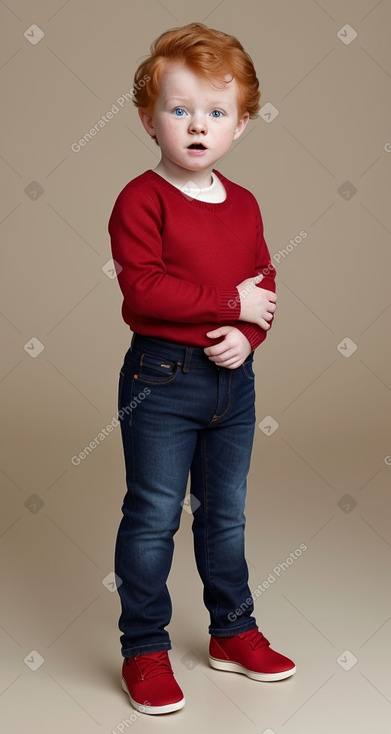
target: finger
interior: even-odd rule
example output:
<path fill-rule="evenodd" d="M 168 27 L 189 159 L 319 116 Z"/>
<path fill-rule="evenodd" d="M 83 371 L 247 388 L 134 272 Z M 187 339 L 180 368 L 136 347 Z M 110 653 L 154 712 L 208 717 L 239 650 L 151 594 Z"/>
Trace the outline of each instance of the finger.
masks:
<path fill-rule="evenodd" d="M 205 334 L 210 338 L 218 338 L 227 334 L 233 328 L 228 326 L 227 326 L 223 326 L 208 332 Z"/>
<path fill-rule="evenodd" d="M 226 340 L 225 338 L 224 340 L 218 343 L 204 349 L 205 354 L 210 355 L 217 356 L 215 355 L 220 355 L 229 349 L 229 345 L 227 345 Z"/>
<path fill-rule="evenodd" d="M 235 369 L 241 365 L 242 363 L 243 362 L 239 359 L 235 358 L 234 360 L 229 360 L 228 362 L 220 364 L 219 366 L 224 368 L 231 369 Z"/>
<path fill-rule="evenodd" d="M 270 330 L 270 324 L 266 321 L 264 319 L 260 319 L 258 323 L 260 327 L 267 331 L 269 328 Z"/>
<path fill-rule="evenodd" d="M 266 294 L 269 301 L 275 303 L 277 300 L 277 294 L 272 291 L 266 290 L 268 289 L 262 289 L 261 287 L 261 290 L 264 290 Z"/>
<path fill-rule="evenodd" d="M 217 363 L 221 363 L 221 362 L 230 358 L 235 354 L 232 349 L 228 349 L 226 348 L 222 350 L 216 351 L 217 347 L 221 346 L 220 344 L 213 347 L 210 347 L 204 350 L 204 351 L 211 360 Z"/>
<path fill-rule="evenodd" d="M 234 361 L 240 356 L 238 351 L 235 347 L 230 349 L 225 351 L 225 352 L 218 355 L 213 355 L 212 360 L 217 364 L 221 366 L 225 363 Z"/>

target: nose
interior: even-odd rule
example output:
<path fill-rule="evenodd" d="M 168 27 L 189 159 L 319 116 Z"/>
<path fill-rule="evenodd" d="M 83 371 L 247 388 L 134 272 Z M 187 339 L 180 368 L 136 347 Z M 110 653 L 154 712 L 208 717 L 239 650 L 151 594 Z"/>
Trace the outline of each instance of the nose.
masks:
<path fill-rule="evenodd" d="M 191 120 L 189 127 L 189 129 L 191 133 L 202 134 L 206 134 L 207 132 L 207 126 L 205 120 L 203 120 L 199 115 Z"/>

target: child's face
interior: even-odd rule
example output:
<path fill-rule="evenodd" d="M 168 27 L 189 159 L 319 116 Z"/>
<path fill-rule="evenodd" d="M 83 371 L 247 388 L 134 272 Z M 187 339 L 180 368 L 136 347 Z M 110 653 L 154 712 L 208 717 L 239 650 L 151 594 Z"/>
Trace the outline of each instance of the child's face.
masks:
<path fill-rule="evenodd" d="M 226 153 L 233 141 L 238 138 L 246 127 L 249 117 L 247 112 L 238 120 L 237 95 L 238 91 L 237 82 L 233 79 L 221 88 L 213 87 L 209 82 L 196 74 L 181 62 L 169 62 L 161 80 L 158 98 L 152 116 L 144 110 L 139 110 L 140 119 L 148 133 L 156 136 L 161 150 L 162 162 L 169 166 L 171 170 L 183 176 L 183 170 L 195 172 L 209 172 L 217 161 Z M 188 146 L 202 142 L 203 150 L 192 149 Z"/>

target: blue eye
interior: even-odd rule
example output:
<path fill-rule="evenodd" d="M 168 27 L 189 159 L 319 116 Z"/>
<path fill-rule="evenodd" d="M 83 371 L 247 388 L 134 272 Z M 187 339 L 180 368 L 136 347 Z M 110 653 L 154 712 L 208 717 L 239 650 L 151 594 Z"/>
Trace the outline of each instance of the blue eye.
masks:
<path fill-rule="evenodd" d="M 180 107 L 178 107 L 173 110 L 173 111 L 175 115 L 180 117 L 184 115 L 185 113 L 184 109 Z"/>
<path fill-rule="evenodd" d="M 223 113 L 219 110 L 213 110 L 211 114 L 212 114 L 212 116 L 216 118 L 217 119 L 223 115 Z M 217 113 L 217 115 L 213 114 L 215 113 Z"/>

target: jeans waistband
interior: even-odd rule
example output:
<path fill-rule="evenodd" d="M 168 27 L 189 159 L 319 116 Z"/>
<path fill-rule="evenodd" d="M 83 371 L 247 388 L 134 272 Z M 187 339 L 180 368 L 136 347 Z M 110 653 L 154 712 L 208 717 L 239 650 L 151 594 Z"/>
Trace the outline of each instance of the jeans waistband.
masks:
<path fill-rule="evenodd" d="M 175 342 L 171 342 L 167 340 L 142 335 L 134 333 L 131 342 L 131 348 L 162 356 L 177 362 L 182 365 L 183 372 L 188 372 L 191 364 L 215 365 L 209 359 L 205 353 L 203 347 L 199 347 L 189 346 Z"/>
<path fill-rule="evenodd" d="M 209 366 L 215 369 L 218 367 L 208 357 L 204 351 L 204 347 L 199 347 L 189 346 L 175 342 L 171 342 L 167 340 L 142 335 L 134 333 L 131 342 L 131 348 L 165 357 L 182 365 L 183 372 L 188 372 L 190 368 L 190 364 L 197 365 Z M 253 351 L 248 356 L 245 361 L 250 361 L 253 357 Z"/>

